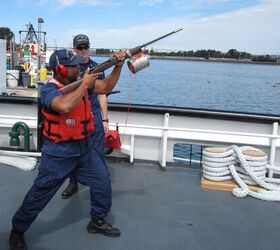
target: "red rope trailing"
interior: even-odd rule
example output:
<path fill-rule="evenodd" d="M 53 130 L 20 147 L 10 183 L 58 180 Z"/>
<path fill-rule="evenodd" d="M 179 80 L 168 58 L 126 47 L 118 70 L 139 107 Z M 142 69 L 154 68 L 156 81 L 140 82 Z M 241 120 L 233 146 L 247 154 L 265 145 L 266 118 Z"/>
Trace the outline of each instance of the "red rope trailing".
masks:
<path fill-rule="evenodd" d="M 135 88 L 136 84 L 136 75 L 134 75 L 131 71 L 130 74 L 130 83 L 131 83 L 129 87 L 128 96 L 128 106 L 127 113 L 125 118 L 124 127 L 124 133 L 122 135 L 121 140 L 125 139 L 124 138 L 125 131 L 127 124 L 129 116 L 129 114 L 131 110 L 132 101 Z"/>
<path fill-rule="evenodd" d="M 128 98 L 128 107 L 127 114 L 125 120 L 124 132 L 121 139 L 123 140 L 124 134 L 125 134 L 125 130 L 127 125 L 129 114 L 131 110 L 132 101 L 136 84 L 136 77 L 137 77 L 134 73 L 133 75 L 133 71 L 130 70 L 130 81 L 131 83 L 129 87 Z M 135 55 L 134 57 L 139 58 L 140 58 L 142 54 L 146 51 L 146 47 L 142 48 L 141 52 Z"/>

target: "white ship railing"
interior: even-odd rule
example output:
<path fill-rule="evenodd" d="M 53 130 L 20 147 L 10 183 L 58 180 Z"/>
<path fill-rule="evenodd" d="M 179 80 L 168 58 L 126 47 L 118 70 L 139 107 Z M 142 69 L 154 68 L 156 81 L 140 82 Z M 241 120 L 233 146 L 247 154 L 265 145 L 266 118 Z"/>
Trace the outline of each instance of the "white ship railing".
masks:
<path fill-rule="evenodd" d="M 165 168 L 167 161 L 173 160 L 175 158 L 169 159 L 167 155 L 169 141 L 176 141 L 177 140 L 181 142 L 196 144 L 207 145 L 225 145 L 236 144 L 238 145 L 243 144 L 250 145 L 262 148 L 267 148 L 270 158 L 270 166 L 275 166 L 276 150 L 280 145 L 280 135 L 278 135 L 278 122 L 274 122 L 271 126 L 272 134 L 257 133 L 241 132 L 207 129 L 198 129 L 188 128 L 172 127 L 168 126 L 169 122 L 169 115 L 167 112 L 164 116 L 164 126 L 154 126 L 134 124 L 128 124 L 118 123 L 119 129 L 121 136 L 127 136 L 130 138 L 124 142 L 120 150 L 123 153 L 129 156 L 130 163 L 134 163 L 134 156 L 135 150 L 140 150 L 135 147 L 135 138 L 143 138 L 147 137 L 160 139 L 161 143 L 159 145 L 160 157 L 158 161 L 161 167 Z M 280 172 L 280 168 L 276 167 L 270 167 L 269 172 L 269 177 L 273 176 L 274 172 Z M 112 128 L 116 127 L 116 123 L 109 123 L 110 127 Z"/>
<path fill-rule="evenodd" d="M 145 108 L 138 112 L 131 113 L 127 123 L 120 123 L 120 121 L 125 121 L 127 116 L 127 112 L 120 109 L 109 110 L 110 120 L 110 128 L 113 130 L 118 123 L 122 141 L 122 145 L 121 149 L 113 154 L 128 157 L 131 164 L 136 160 L 145 160 L 158 161 L 161 167 L 165 168 L 169 162 L 173 162 L 174 158 L 173 153 L 173 146 L 177 143 L 195 144 L 204 146 L 223 145 L 247 145 L 254 146 L 263 150 L 269 155 L 270 161 L 269 177 L 272 177 L 274 173 L 280 173 L 280 169 L 276 166 L 280 161 L 280 136 L 278 132 L 279 128 L 277 117 L 263 123 L 260 121 L 251 121 L 234 119 L 229 121 L 226 116 L 222 115 L 218 117 L 212 118 L 211 114 L 207 116 L 203 114 L 197 117 L 197 113 L 202 112 L 194 110 L 187 114 L 180 115 L 161 112 L 156 112 L 150 113 Z M 30 128 L 32 132 L 31 143 L 31 149 L 36 151 L 37 135 L 37 105 L 18 105 L 1 103 L 2 110 L 0 116 L 0 146 L 5 147 L 9 146 L 9 137 L 8 133 L 13 124 L 19 121 L 25 122 Z M 34 154 L 29 151 L 28 155 Z"/>

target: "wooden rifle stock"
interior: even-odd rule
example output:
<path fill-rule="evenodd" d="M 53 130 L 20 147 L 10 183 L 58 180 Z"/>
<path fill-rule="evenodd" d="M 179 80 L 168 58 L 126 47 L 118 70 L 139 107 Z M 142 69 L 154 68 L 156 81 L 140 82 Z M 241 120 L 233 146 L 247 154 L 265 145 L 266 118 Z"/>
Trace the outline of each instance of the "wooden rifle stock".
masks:
<path fill-rule="evenodd" d="M 160 37 L 141 45 L 133 48 L 126 51 L 126 54 L 125 59 L 129 58 L 132 56 L 141 52 L 142 48 L 147 46 L 166 37 L 178 32 L 182 30 L 184 28 L 180 28 L 176 30 L 175 30 Z M 115 57 L 111 57 L 111 58 L 104 62 L 90 69 L 91 74 L 92 73 L 95 73 L 102 72 L 111 67 L 115 65 L 119 62 L 117 58 Z M 74 90 L 81 84 L 82 80 L 83 79 L 79 79 L 67 85 L 60 89 L 58 90 L 63 94 L 65 94 L 70 92 Z"/>

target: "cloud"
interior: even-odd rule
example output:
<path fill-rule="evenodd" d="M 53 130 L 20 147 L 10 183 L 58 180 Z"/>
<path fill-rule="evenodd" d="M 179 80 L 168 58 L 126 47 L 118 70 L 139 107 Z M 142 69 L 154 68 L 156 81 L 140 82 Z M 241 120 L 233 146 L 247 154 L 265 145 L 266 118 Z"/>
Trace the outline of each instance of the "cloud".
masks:
<path fill-rule="evenodd" d="M 236 48 L 239 50 L 245 50 L 254 53 L 277 53 L 277 43 L 280 39 L 280 35 L 277 28 L 280 22 L 280 18 L 279 14 L 280 8 L 279 2 L 272 0 L 270 0 L 256 6 L 210 17 L 196 19 L 191 21 L 186 27 L 186 30 L 196 38 L 196 42 L 192 37 L 190 40 L 190 45 L 197 48 L 201 45 L 201 48 L 214 48 L 225 50 L 232 48 Z"/>
<path fill-rule="evenodd" d="M 70 6 L 78 4 L 84 4 L 94 6 L 103 6 L 101 5 L 108 6 L 116 5 L 119 6 L 125 4 L 123 3 L 117 3 L 116 1 L 112 0 L 57 0 L 60 5 L 65 6 Z M 165 2 L 163 1 L 165 0 L 139 0 L 141 1 L 136 1 L 138 2 L 133 4 L 135 4 L 151 6 L 159 5 Z"/>
<path fill-rule="evenodd" d="M 142 1 L 138 1 L 139 6 L 140 5 L 149 6 L 156 6 L 160 5 L 164 3 L 164 0 L 140 0 Z"/>
<path fill-rule="evenodd" d="M 58 4 L 62 6 L 63 7 L 73 6 L 74 5 L 84 3 L 82 4 L 94 5 L 98 5 L 102 4 L 102 1 L 98 0 L 87 0 L 89 1 L 83 0 L 85 1 L 81 0 L 58 0 Z"/>
<path fill-rule="evenodd" d="M 110 7 L 114 6 L 118 6 L 122 5 L 121 3 L 116 1 L 110 0 L 57 0 L 57 1 L 61 8 L 62 7 L 68 7 L 76 5 L 81 5 L 98 6 L 110 6 Z"/>
<path fill-rule="evenodd" d="M 76 4 L 77 1 L 75 0 L 58 0 L 58 3 L 63 7 L 71 6 L 75 4 Z"/>
<path fill-rule="evenodd" d="M 178 28 L 183 26 L 184 30 L 152 45 L 154 49 L 190 50 L 207 49 L 215 49 L 225 52 L 230 49 L 234 48 L 240 51 L 246 51 L 255 54 L 276 54 L 280 51 L 279 47 L 280 33 L 278 29 L 280 21 L 280 5 L 278 0 L 265 0 L 260 4 L 250 7 L 215 15 L 202 17 L 197 15 L 187 15 L 179 17 L 158 19 L 157 21 L 131 26 L 127 26 L 117 29 L 105 29 L 87 28 L 83 27 L 69 30 L 65 32 L 65 36 L 61 41 L 67 41 L 63 46 L 68 46 L 74 34 L 81 33 L 89 34 L 93 47 L 98 48 L 128 48 L 136 46 L 146 42 Z"/>
<path fill-rule="evenodd" d="M 183 26 L 184 30 L 177 34 L 153 45 L 156 48 L 183 50 L 195 50 L 205 48 L 214 49 L 224 51 L 235 48 L 241 51 L 247 51 L 253 53 L 278 53 L 279 49 L 280 33 L 278 29 L 280 21 L 280 5 L 278 1 L 268 0 L 256 6 L 208 17 L 184 17 L 164 19 L 156 22 L 150 23 L 136 27 L 128 27 L 127 29 L 113 30 L 98 30 L 94 31 L 96 43 L 99 46 L 117 47 L 137 45 L 144 38 L 147 40 L 151 40 L 158 36 L 171 31 L 179 27 Z M 102 36 L 107 38 L 101 40 Z M 112 36 L 114 38 L 112 43 Z"/>
<path fill-rule="evenodd" d="M 212 0 L 214 1 L 208 0 L 204 0 L 188 1 L 188 2 L 180 0 L 179 0 L 172 2 L 172 6 L 178 9 L 185 10 L 198 10 L 202 8 L 209 7 L 207 8 L 211 7 L 216 6 L 222 3 L 223 4 L 227 3 L 230 1 L 228 0 Z"/>

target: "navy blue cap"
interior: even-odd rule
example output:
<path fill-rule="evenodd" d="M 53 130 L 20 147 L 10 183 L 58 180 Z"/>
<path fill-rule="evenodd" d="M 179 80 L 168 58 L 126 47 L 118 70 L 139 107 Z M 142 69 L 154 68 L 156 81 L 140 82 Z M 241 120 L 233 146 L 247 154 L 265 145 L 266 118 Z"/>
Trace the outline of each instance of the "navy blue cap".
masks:
<path fill-rule="evenodd" d="M 55 69 L 55 67 L 61 64 L 67 66 L 73 66 L 78 65 L 81 63 L 83 63 L 84 58 L 80 56 L 75 54 L 70 50 L 64 49 L 60 49 L 62 50 L 56 50 L 50 57 L 49 62 L 49 66 L 51 69 Z"/>
<path fill-rule="evenodd" d="M 80 45 L 83 44 L 91 45 L 90 44 L 89 40 L 88 36 L 87 36 L 83 34 L 80 34 L 76 35 L 73 39 L 73 47 L 75 48 Z"/>

